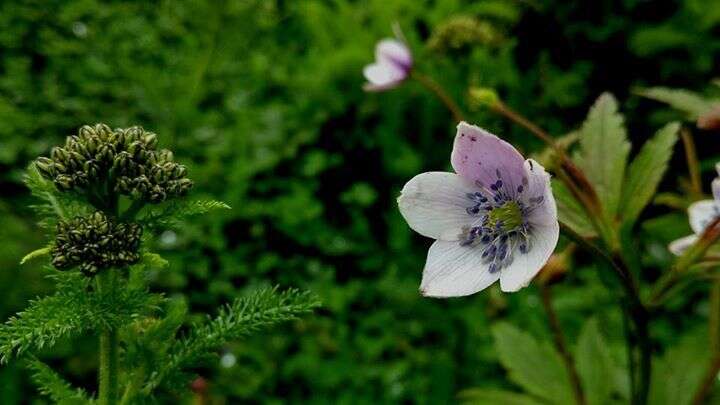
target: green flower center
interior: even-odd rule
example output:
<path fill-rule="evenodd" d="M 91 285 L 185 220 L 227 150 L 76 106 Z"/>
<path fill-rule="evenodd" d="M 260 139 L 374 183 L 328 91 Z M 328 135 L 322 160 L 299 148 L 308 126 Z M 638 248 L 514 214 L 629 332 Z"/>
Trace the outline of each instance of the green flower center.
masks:
<path fill-rule="evenodd" d="M 502 205 L 493 209 L 488 213 L 487 226 L 507 232 L 511 231 L 521 226 L 523 222 L 522 212 L 519 204 L 515 201 L 508 201 Z"/>

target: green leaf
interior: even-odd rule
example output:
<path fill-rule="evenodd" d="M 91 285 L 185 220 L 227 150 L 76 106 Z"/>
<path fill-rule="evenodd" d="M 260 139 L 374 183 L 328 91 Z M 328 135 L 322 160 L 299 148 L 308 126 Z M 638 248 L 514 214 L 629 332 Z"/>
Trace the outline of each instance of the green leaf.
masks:
<path fill-rule="evenodd" d="M 675 109 L 679 110 L 686 113 L 689 120 L 696 120 L 701 115 L 712 108 L 714 104 L 720 102 L 720 100 L 714 100 L 708 99 L 697 93 L 683 89 L 675 89 L 664 87 L 651 87 L 653 88 L 641 89 L 635 92 L 638 95 L 661 102 L 668 104 Z"/>
<path fill-rule="evenodd" d="M 586 322 L 581 331 L 578 341 L 578 345 L 576 355 L 576 364 L 582 383 L 588 405 L 603 405 L 609 403 L 613 392 L 613 385 L 614 370 L 610 351 L 608 350 L 608 346 L 600 332 L 597 319 L 591 319 Z"/>
<path fill-rule="evenodd" d="M 569 382 L 569 377 L 560 357 L 549 344 L 535 340 L 532 336 L 507 323 L 498 323 L 492 329 L 496 348 L 501 363 L 509 371 L 509 378 L 530 393 L 546 400 L 553 404 L 574 404 L 573 392 Z"/>
<path fill-rule="evenodd" d="M 567 225 L 581 236 L 590 238 L 597 235 L 593 226 L 590 222 L 582 206 L 573 196 L 567 187 L 561 182 L 553 178 L 551 181 L 553 193 L 557 205 L 558 219 L 563 223 Z"/>
<path fill-rule="evenodd" d="M 33 382 L 38 388 L 40 393 L 51 399 L 54 403 L 62 405 L 76 405 L 92 403 L 83 389 L 75 389 L 58 374 L 43 362 L 34 357 L 30 357 L 27 365 L 31 373 L 31 378 Z"/>
<path fill-rule="evenodd" d="M 107 296 L 88 292 L 88 282 L 82 275 L 58 277 L 58 292 L 54 295 L 48 296 L 31 302 L 28 308 L 12 317 L 0 327 L 0 361 L 5 362 L 11 357 L 29 351 L 52 347 L 60 340 L 74 337 L 86 332 L 107 327 L 119 327 L 132 321 L 139 316 L 154 310 L 162 300 L 161 296 L 141 290 L 125 290 L 112 296 Z"/>
<path fill-rule="evenodd" d="M 162 368 L 155 373 L 145 388 L 145 392 L 151 392 L 161 384 L 171 387 L 184 387 L 188 376 L 181 369 L 187 365 L 196 365 L 198 361 L 228 342 L 247 336 L 263 328 L 285 321 L 296 319 L 302 314 L 309 312 L 320 305 L 318 298 L 314 294 L 293 289 L 278 293 L 277 288 L 265 288 L 254 293 L 247 297 L 238 299 L 221 309 L 217 317 L 202 325 L 194 326 L 187 336 L 175 342 L 167 358 L 160 362 Z"/>
<path fill-rule="evenodd" d="M 587 118 L 580 130 L 580 148 L 575 157 L 577 164 L 583 171 L 594 186 L 608 218 L 613 218 L 619 206 L 622 184 L 630 148 L 630 144 L 627 139 L 623 116 L 619 114 L 617 102 L 613 96 L 608 93 L 603 93 L 597 100 L 591 109 Z"/>
<path fill-rule="evenodd" d="M 463 404 L 472 405 L 489 405 L 493 404 L 514 405 L 540 405 L 545 404 L 532 397 L 524 394 L 522 394 L 498 389 L 472 388 L 461 391 L 458 395 L 458 397 Z"/>
<path fill-rule="evenodd" d="M 684 336 L 677 345 L 667 350 L 663 357 L 654 361 L 652 372 L 652 378 L 649 402 L 654 405 L 683 405 L 690 404 L 693 396 L 700 384 L 709 364 L 710 360 L 707 335 L 704 329 L 699 329 L 697 332 L 693 332 Z"/>
<path fill-rule="evenodd" d="M 677 133 L 680 127 L 680 123 L 669 123 L 657 132 L 654 137 L 645 143 L 640 152 L 630 165 L 628 175 L 622 192 L 621 215 L 625 222 L 633 223 L 651 200 L 656 191 L 659 184 L 668 167 L 668 163 L 672 155 L 673 148 L 677 140 Z"/>
<path fill-rule="evenodd" d="M 161 229 L 176 226 L 188 218 L 193 216 L 202 215 L 215 210 L 228 210 L 232 208 L 224 202 L 213 200 L 195 200 L 181 199 L 179 200 L 172 200 L 165 203 L 150 207 L 145 210 L 139 221 L 144 224 L 147 228 L 156 229 Z"/>
<path fill-rule="evenodd" d="M 21 265 L 25 264 L 26 262 L 34 259 L 40 257 L 44 256 L 49 254 L 51 250 L 51 246 L 46 246 L 46 247 L 34 250 L 26 255 L 21 259 L 20 264 Z"/>

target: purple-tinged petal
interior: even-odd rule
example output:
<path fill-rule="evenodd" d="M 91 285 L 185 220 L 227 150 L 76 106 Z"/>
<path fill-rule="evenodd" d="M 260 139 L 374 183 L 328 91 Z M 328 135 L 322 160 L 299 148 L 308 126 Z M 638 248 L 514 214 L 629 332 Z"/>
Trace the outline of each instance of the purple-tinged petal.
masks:
<path fill-rule="evenodd" d="M 718 177 L 713 180 L 711 184 L 713 195 L 714 198 L 717 204 L 720 204 L 720 177 Z"/>
<path fill-rule="evenodd" d="M 439 298 L 465 296 L 479 292 L 495 282 L 500 276 L 501 272 L 497 271 L 492 274 L 489 270 L 489 265 L 483 262 L 482 250 L 467 246 L 462 246 L 456 242 L 437 240 L 429 249 L 420 289 L 421 294 L 428 297 L 435 297 Z"/>
<path fill-rule="evenodd" d="M 529 159 L 524 162 L 525 176 L 528 180 L 527 185 L 519 195 L 520 200 L 531 210 L 527 221 L 532 225 L 548 225 L 557 224 L 557 209 L 551 186 L 550 175 L 545 171 L 544 167 L 533 159 Z"/>
<path fill-rule="evenodd" d="M 532 279 L 543 267 L 553 252 L 557 244 L 559 236 L 559 223 L 555 220 L 554 222 L 546 225 L 534 226 L 531 233 L 529 241 L 529 250 L 525 253 L 516 252 L 512 263 L 501 271 L 502 274 L 500 280 L 501 290 L 505 292 L 514 292 L 528 285 Z"/>
<path fill-rule="evenodd" d="M 467 194 L 476 192 L 476 188 L 454 173 L 440 172 L 427 172 L 416 176 L 405 185 L 398 200 L 399 209 L 404 218 L 412 229 L 424 236 L 436 239 L 451 241 L 458 241 L 463 228 L 471 225 L 479 219 L 470 216 L 466 210 L 471 203 L 467 198 Z"/>
<path fill-rule="evenodd" d="M 689 222 L 692 229 L 696 234 L 701 234 L 704 230 L 716 217 L 720 216 L 720 205 L 714 200 L 701 200 L 703 201 L 698 201 L 690 205 L 688 209 Z"/>
<path fill-rule="evenodd" d="M 524 183 L 523 179 L 525 175 L 524 160 L 522 156 L 513 146 L 494 135 L 476 126 L 470 125 L 462 121 L 457 127 L 457 132 L 451 157 L 451 162 L 454 169 L 461 176 L 486 188 L 501 180 L 509 192 L 514 196 L 518 189 Z"/>
<path fill-rule="evenodd" d="M 376 47 L 376 61 L 381 64 L 391 64 L 396 66 L 407 74 L 410 70 L 412 68 L 413 62 L 411 53 L 408 47 L 402 42 L 396 39 L 390 38 L 386 38 L 379 42 Z"/>
<path fill-rule="evenodd" d="M 365 90 L 370 91 L 379 91 L 389 89 L 398 86 L 406 78 L 407 74 L 393 65 L 384 63 L 376 63 L 374 64 L 368 65 L 364 68 L 363 73 L 368 82 L 364 87 Z"/>
<path fill-rule="evenodd" d="M 698 235 L 689 235 L 682 238 L 676 240 L 672 242 L 668 245 L 668 250 L 675 255 L 679 256 L 683 254 L 686 250 L 698 240 Z"/>

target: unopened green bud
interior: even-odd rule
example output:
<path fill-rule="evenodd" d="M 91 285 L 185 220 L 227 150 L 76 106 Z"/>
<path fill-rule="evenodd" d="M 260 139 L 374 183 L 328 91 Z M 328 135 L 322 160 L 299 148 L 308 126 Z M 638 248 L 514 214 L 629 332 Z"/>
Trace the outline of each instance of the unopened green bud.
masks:
<path fill-rule="evenodd" d="M 477 109 L 483 107 L 492 107 L 496 105 L 500 100 L 497 94 L 494 90 L 490 88 L 476 87 L 471 87 L 469 90 L 469 103 L 472 109 Z"/>

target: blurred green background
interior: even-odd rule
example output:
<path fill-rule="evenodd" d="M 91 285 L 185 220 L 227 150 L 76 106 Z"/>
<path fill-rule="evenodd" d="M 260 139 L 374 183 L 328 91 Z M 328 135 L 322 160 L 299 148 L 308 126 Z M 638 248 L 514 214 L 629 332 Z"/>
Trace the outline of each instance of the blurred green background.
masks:
<path fill-rule="evenodd" d="M 19 267 L 20 257 L 46 243 L 27 204 L 33 203 L 21 180 L 25 165 L 86 123 L 104 122 L 114 127 L 140 125 L 159 134 L 161 145 L 173 149 L 196 183 L 195 195 L 227 201 L 233 210 L 196 219 L 183 228 L 163 233 L 156 248 L 171 262 L 170 270 L 154 275 L 153 287 L 171 294 L 185 294 L 194 312 L 209 312 L 255 284 L 307 287 L 320 295 L 324 307 L 313 316 L 226 348 L 221 361 L 197 369 L 209 382 L 211 396 L 216 403 L 397 403 L 449 403 L 461 389 L 477 386 L 514 389 L 500 364 L 490 331 L 490 324 L 503 318 L 540 338 L 550 336 L 535 286 L 509 296 L 492 289 L 468 298 L 449 300 L 422 299 L 417 290 L 429 241 L 410 231 L 396 209 L 395 199 L 405 181 L 421 171 L 448 169 L 454 125 L 446 109 L 414 82 L 383 94 L 363 93 L 362 65 L 372 61 L 375 41 L 392 35 L 391 24 L 397 20 L 412 47 L 417 69 L 436 78 L 465 108 L 468 85 L 495 87 L 505 102 L 559 136 L 577 128 L 596 96 L 608 89 L 620 99 L 632 139 L 641 142 L 677 113 L 631 94 L 635 86 L 663 85 L 703 90 L 716 73 L 720 52 L 720 7 L 704 0 L 670 1 L 633 0 L 577 2 L 521 0 L 219 1 L 174 1 L 21 0 L 0 2 L 0 291 L 2 320 L 24 307 L 29 299 L 50 290 L 38 262 Z M 622 350 L 621 323 L 614 296 L 580 258 L 563 284 L 557 287 L 556 307 L 572 341 L 586 317 L 601 317 L 608 338 Z M 667 264 L 666 242 L 689 232 L 683 214 L 656 207 L 647 214 L 642 243 L 649 263 Z M 673 302 L 674 308 L 685 315 L 662 318 L 653 331 L 659 350 L 677 340 L 682 331 L 704 323 L 707 310 L 702 287 Z M 93 340 L 66 343 L 45 358 L 73 382 L 93 390 Z M 0 367 L 0 404 L 38 401 L 23 369 L 13 364 Z M 480 110 L 469 117 L 529 153 L 541 146 L 526 133 Z M 447 42 L 447 26 L 458 18 L 476 19 L 492 34 Z M 697 138 L 704 166 L 709 169 L 720 153 L 711 135 L 700 133 Z M 679 146 L 663 187 L 669 190 L 681 184 L 685 169 Z"/>

